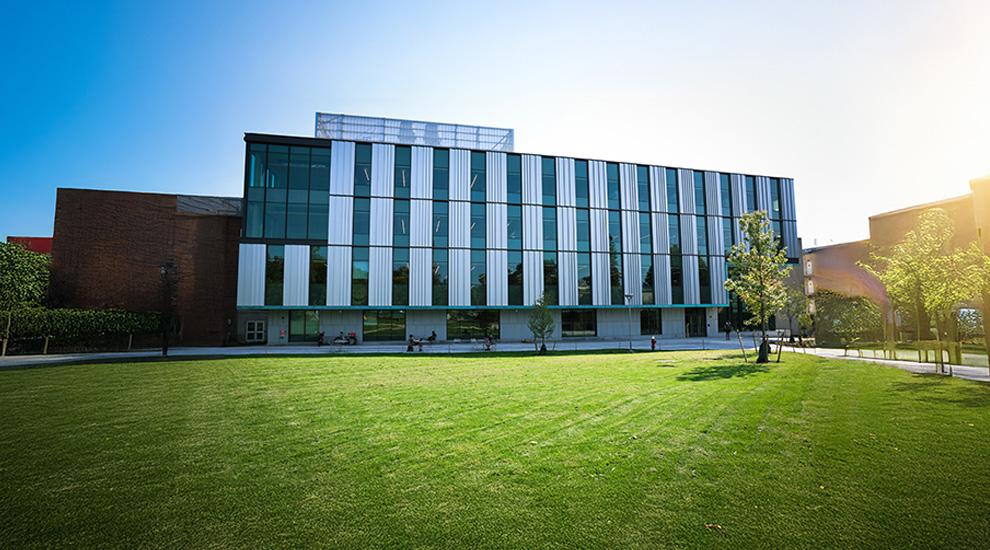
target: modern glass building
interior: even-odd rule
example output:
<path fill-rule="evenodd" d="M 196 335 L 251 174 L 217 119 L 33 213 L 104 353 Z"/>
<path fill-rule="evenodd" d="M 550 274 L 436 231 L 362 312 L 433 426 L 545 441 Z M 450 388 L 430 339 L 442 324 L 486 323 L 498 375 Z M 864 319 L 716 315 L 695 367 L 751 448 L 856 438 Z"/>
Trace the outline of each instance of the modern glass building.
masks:
<path fill-rule="evenodd" d="M 512 152 L 513 130 L 318 114 L 316 138 L 246 134 L 244 213 L 239 255 L 237 299 L 239 331 L 245 341 L 280 344 L 353 333 L 358 340 L 395 341 L 437 333 L 439 340 L 482 338 L 487 334 L 508 341 L 528 338 L 528 307 L 543 296 L 555 314 L 557 337 L 712 336 L 719 331 L 719 312 L 731 306 L 723 286 L 729 249 L 740 237 L 737 219 L 748 210 L 765 209 L 790 258 L 799 258 L 792 179 L 589 159 Z M 342 139 L 360 134 L 379 141 Z"/>

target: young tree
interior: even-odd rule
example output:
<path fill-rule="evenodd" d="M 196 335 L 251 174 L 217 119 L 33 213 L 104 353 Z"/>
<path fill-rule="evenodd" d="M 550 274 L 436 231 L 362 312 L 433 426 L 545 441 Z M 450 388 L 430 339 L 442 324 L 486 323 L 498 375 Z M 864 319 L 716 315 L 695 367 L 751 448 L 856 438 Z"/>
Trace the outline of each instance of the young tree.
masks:
<path fill-rule="evenodd" d="M 546 296 L 543 296 L 533 305 L 530 314 L 528 321 L 528 326 L 534 338 L 534 345 L 538 353 L 543 354 L 546 350 L 545 342 L 548 337 L 552 336 L 555 325 L 552 314 L 547 305 Z"/>
<path fill-rule="evenodd" d="M 866 297 L 849 297 L 825 290 L 816 293 L 816 337 L 823 343 L 840 343 L 846 352 L 853 343 L 868 337 L 876 336 L 881 326 L 881 314 L 877 305 Z"/>
<path fill-rule="evenodd" d="M 784 281 L 791 269 L 787 264 L 786 255 L 771 228 L 766 213 L 762 211 L 756 211 L 744 215 L 739 222 L 744 241 L 733 246 L 728 261 L 732 267 L 725 285 L 726 290 L 738 296 L 745 304 L 752 315 L 750 322 L 760 327 L 761 337 L 757 363 L 765 363 L 769 361 L 769 345 L 767 334 L 769 318 L 782 309 L 788 300 Z"/>
<path fill-rule="evenodd" d="M 49 256 L 28 251 L 16 243 L 0 243 L 0 317 L 3 329 L 3 342 L 0 356 L 5 356 L 10 336 L 12 317 L 15 310 L 30 307 L 40 307 L 44 304 L 49 278 Z"/>
<path fill-rule="evenodd" d="M 802 289 L 794 288 L 787 288 L 787 300 L 784 306 L 783 311 L 788 319 L 788 325 L 791 330 L 791 340 L 793 343 L 794 337 L 793 332 L 796 323 L 799 334 L 801 330 L 810 327 L 811 321 L 808 311 L 808 299 Z"/>

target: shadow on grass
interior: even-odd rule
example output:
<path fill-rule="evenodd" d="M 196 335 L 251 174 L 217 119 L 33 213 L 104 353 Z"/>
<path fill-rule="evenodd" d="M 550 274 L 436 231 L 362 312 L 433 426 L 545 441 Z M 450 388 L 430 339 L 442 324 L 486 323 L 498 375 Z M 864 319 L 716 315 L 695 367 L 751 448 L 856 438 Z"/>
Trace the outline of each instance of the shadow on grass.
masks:
<path fill-rule="evenodd" d="M 706 381 L 745 377 L 756 374 L 768 372 L 769 368 L 766 364 L 744 363 L 734 365 L 698 367 L 679 375 L 677 379 L 681 381 Z"/>
<path fill-rule="evenodd" d="M 913 374 L 910 382 L 896 382 L 891 384 L 891 389 L 898 392 L 911 393 L 914 400 L 931 404 L 955 405 L 970 408 L 990 407 L 990 387 L 977 383 L 968 383 L 962 384 L 954 383 L 949 377 L 932 374 Z"/>

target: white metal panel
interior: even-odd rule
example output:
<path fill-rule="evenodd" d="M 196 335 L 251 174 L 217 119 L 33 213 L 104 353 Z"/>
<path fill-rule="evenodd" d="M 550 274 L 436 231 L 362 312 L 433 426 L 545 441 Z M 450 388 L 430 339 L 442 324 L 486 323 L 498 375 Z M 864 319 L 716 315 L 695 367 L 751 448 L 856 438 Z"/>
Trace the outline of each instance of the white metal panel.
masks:
<path fill-rule="evenodd" d="M 414 199 L 410 201 L 410 247 L 432 247 L 432 201 L 428 200 L 420 200 Z"/>
<path fill-rule="evenodd" d="M 283 280 L 283 306 L 304 306 L 309 304 L 308 296 L 309 290 L 309 275 L 310 247 L 306 245 L 285 245 L 284 249 Z"/>
<path fill-rule="evenodd" d="M 680 214 L 681 240 L 681 248 L 682 254 L 698 254 L 696 234 L 696 223 L 695 216 L 691 214 Z"/>
<path fill-rule="evenodd" d="M 572 207 L 557 207 L 556 211 L 557 215 L 557 242 L 558 250 L 568 251 L 572 251 L 576 250 L 576 209 Z"/>
<path fill-rule="evenodd" d="M 486 152 L 486 199 L 489 203 L 493 202 L 504 203 L 507 201 L 507 157 L 505 153 L 497 152 Z"/>
<path fill-rule="evenodd" d="M 696 304 L 700 303 L 699 270 L 698 257 L 691 255 L 684 255 L 682 260 L 683 270 L 683 280 L 684 300 L 685 304 Z"/>
<path fill-rule="evenodd" d="M 433 149 L 429 147 L 412 146 L 411 151 L 411 168 L 410 197 L 414 199 L 432 199 L 433 179 Z"/>
<path fill-rule="evenodd" d="M 470 201 L 470 152 L 465 150 L 459 150 L 451 149 L 449 152 L 449 200 L 454 201 Z"/>
<path fill-rule="evenodd" d="M 591 208 L 589 212 L 590 234 L 590 244 L 592 252 L 609 252 L 608 233 L 608 214 L 607 210 Z"/>
<path fill-rule="evenodd" d="M 588 161 L 589 183 L 589 204 L 590 208 L 597 208 L 604 209 L 608 208 L 607 199 L 607 170 L 606 163 L 602 161 Z"/>
<path fill-rule="evenodd" d="M 796 210 L 795 195 L 794 180 L 789 178 L 781 180 L 782 217 L 787 220 L 796 220 Z"/>
<path fill-rule="evenodd" d="M 766 211 L 769 217 L 771 203 L 770 194 L 770 183 L 768 177 L 760 176 L 756 178 L 758 202 L 760 209 Z"/>
<path fill-rule="evenodd" d="M 610 305 L 611 301 L 609 275 L 609 254 L 605 253 L 591 253 L 592 288 L 593 302 L 594 305 Z"/>
<path fill-rule="evenodd" d="M 521 158 L 522 180 L 521 184 L 522 188 L 522 200 L 523 204 L 542 205 L 542 172 L 541 157 L 536 155 L 527 155 L 523 154 Z"/>
<path fill-rule="evenodd" d="M 724 287 L 726 276 L 726 263 L 724 257 L 718 256 L 714 256 L 710 258 L 710 271 L 712 302 L 714 304 L 728 304 L 728 294 Z"/>
<path fill-rule="evenodd" d="M 671 275 L 670 260 L 668 254 L 654 254 L 654 261 L 655 299 L 657 305 L 672 305 Z"/>
<path fill-rule="evenodd" d="M 331 149 L 330 182 L 329 191 L 331 195 L 353 195 L 355 160 L 355 143 L 346 141 L 333 141 Z"/>
<path fill-rule="evenodd" d="M 333 245 L 351 245 L 353 236 L 353 197 L 347 196 L 335 196 L 331 195 L 329 199 L 328 240 L 328 244 Z"/>
<path fill-rule="evenodd" d="M 466 202 L 450 202 L 448 208 L 448 216 L 449 246 L 452 248 L 470 248 L 470 226 L 471 222 L 470 211 L 470 204 Z"/>
<path fill-rule="evenodd" d="M 523 279 L 524 305 L 533 305 L 544 293 L 543 251 L 523 251 Z"/>
<path fill-rule="evenodd" d="M 558 157 L 556 160 L 556 191 L 557 205 L 563 207 L 572 207 L 576 205 L 576 193 L 575 174 L 574 159 L 570 158 Z"/>
<path fill-rule="evenodd" d="M 328 276 L 327 283 L 328 289 L 327 306 L 351 306 L 352 260 L 352 249 L 348 246 L 328 246 Z"/>
<path fill-rule="evenodd" d="M 251 244 L 241 243 L 239 247 L 238 264 L 237 299 L 237 306 L 241 307 L 250 306 L 264 306 L 265 288 L 266 254 L 266 244 Z"/>
<path fill-rule="evenodd" d="M 651 214 L 652 218 L 653 253 L 669 254 L 669 239 L 668 214 L 664 212 L 655 212 Z"/>
<path fill-rule="evenodd" d="M 621 163 L 619 166 L 620 186 L 620 209 L 633 211 L 638 210 L 638 186 L 636 164 Z"/>
<path fill-rule="evenodd" d="M 372 149 L 371 195 L 379 197 L 392 197 L 394 188 L 394 179 L 395 165 L 394 161 L 395 155 L 394 145 L 374 143 Z"/>
<path fill-rule="evenodd" d="M 523 250 L 542 250 L 543 246 L 543 206 L 523 204 L 522 208 L 523 246 Z"/>
<path fill-rule="evenodd" d="M 713 216 L 717 216 L 721 215 L 721 196 L 720 189 L 719 174 L 714 172 L 704 172 L 706 204 L 706 214 Z"/>
<path fill-rule="evenodd" d="M 799 258 L 801 255 L 797 232 L 797 222 L 790 220 L 783 221 L 784 240 L 784 244 L 789 258 Z"/>
<path fill-rule="evenodd" d="M 732 198 L 732 215 L 735 217 L 741 217 L 746 211 L 746 204 L 745 183 L 744 176 L 739 174 L 732 174 L 730 177 L 730 183 Z"/>
<path fill-rule="evenodd" d="M 623 280 L 624 290 L 623 294 L 632 296 L 628 303 L 632 305 L 642 305 L 642 276 L 639 254 L 625 253 L 622 254 L 623 268 Z"/>
<path fill-rule="evenodd" d="M 410 248 L 409 292 L 409 306 L 427 306 L 432 305 L 432 250 L 428 248 Z"/>
<path fill-rule="evenodd" d="M 372 246 L 369 250 L 369 259 L 368 302 L 370 306 L 392 306 L 392 247 L 378 247 Z"/>
<path fill-rule="evenodd" d="M 471 301 L 470 298 L 470 250 L 464 249 L 450 249 L 448 259 L 448 301 L 450 306 L 469 306 Z"/>
<path fill-rule="evenodd" d="M 693 174 L 693 170 L 683 169 L 678 169 L 678 179 L 680 207 L 679 212 L 684 213 L 695 213 L 695 208 Z"/>
<path fill-rule="evenodd" d="M 507 248 L 507 205 L 504 203 L 496 203 L 488 202 L 486 205 L 486 248 L 490 250 L 493 249 L 501 249 L 503 250 Z"/>
<path fill-rule="evenodd" d="M 369 235 L 369 242 L 371 246 L 391 246 L 393 238 L 393 200 L 389 198 L 372 198 L 370 201 L 370 213 L 371 219 Z"/>
<path fill-rule="evenodd" d="M 652 212 L 667 212 L 666 187 L 666 170 L 662 167 L 650 166 L 649 169 L 651 181 L 651 194 L 650 203 Z"/>
<path fill-rule="evenodd" d="M 570 306 L 577 305 L 578 301 L 577 280 L 577 253 L 572 251 L 562 251 L 558 253 L 558 292 L 559 304 L 563 306 Z"/>
<path fill-rule="evenodd" d="M 503 249 L 488 249 L 486 252 L 486 294 L 487 305 L 494 306 L 503 306 L 507 305 L 507 286 L 508 272 L 507 251 Z"/>

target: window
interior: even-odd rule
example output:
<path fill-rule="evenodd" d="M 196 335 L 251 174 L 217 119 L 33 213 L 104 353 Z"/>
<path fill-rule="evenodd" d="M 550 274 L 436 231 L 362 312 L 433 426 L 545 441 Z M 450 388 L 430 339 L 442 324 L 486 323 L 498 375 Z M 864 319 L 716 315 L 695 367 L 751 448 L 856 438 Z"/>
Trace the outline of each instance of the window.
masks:
<path fill-rule="evenodd" d="M 682 257 L 681 255 L 671 256 L 670 255 L 671 277 L 671 287 L 672 303 L 677 304 L 684 304 Z"/>
<path fill-rule="evenodd" d="M 732 217 L 732 204 L 731 206 L 732 196 L 730 178 L 729 174 L 719 174 L 719 185 L 720 199 L 721 215 L 725 217 Z"/>
<path fill-rule="evenodd" d="M 699 215 L 704 215 L 706 212 L 705 176 L 703 172 L 695 171 L 693 173 L 694 192 L 695 204 L 695 213 Z"/>
<path fill-rule="evenodd" d="M 284 245 L 267 245 L 266 250 L 265 300 L 265 305 L 283 305 L 284 263 Z"/>
<path fill-rule="evenodd" d="M 609 210 L 607 214 L 608 232 L 608 251 L 614 253 L 622 253 L 622 232 L 620 211 Z"/>
<path fill-rule="evenodd" d="M 363 314 L 363 341 L 402 341 L 406 339 L 405 326 L 405 312 L 401 310 L 389 311 L 391 310 L 384 310 L 380 311 L 365 311 Z"/>
<path fill-rule="evenodd" d="M 680 220 L 679 216 L 675 214 L 670 214 L 668 218 L 669 248 L 669 254 L 673 255 L 677 255 L 681 254 L 680 229 Z"/>
<path fill-rule="evenodd" d="M 308 228 L 307 234 L 308 239 L 326 242 L 328 233 L 330 153 L 330 148 L 314 148 L 311 150 L 310 165 Z"/>
<path fill-rule="evenodd" d="M 557 219 L 555 207 L 543 207 L 542 211 L 543 217 L 543 250 L 548 251 L 553 251 L 557 250 Z"/>
<path fill-rule="evenodd" d="M 508 274 L 508 305 L 523 305 L 523 256 L 521 251 L 510 250 L 507 254 Z"/>
<path fill-rule="evenodd" d="M 471 250 L 470 255 L 471 264 L 470 273 L 471 289 L 470 287 L 471 301 L 471 305 L 486 305 L 487 300 L 486 291 L 486 254 L 485 250 Z"/>
<path fill-rule="evenodd" d="M 370 199 L 366 198 L 355 198 L 353 201 L 353 237 L 352 244 L 355 246 L 367 246 L 369 243 L 371 216 L 370 215 Z"/>
<path fill-rule="evenodd" d="M 411 167 L 411 147 L 407 146 L 396 146 L 395 151 L 394 188 L 393 193 L 393 197 L 397 199 L 406 199 L 410 198 L 410 185 L 411 181 L 410 177 Z"/>
<path fill-rule="evenodd" d="M 665 182 L 667 198 L 667 212 L 672 213 L 679 213 L 679 200 L 678 177 L 677 169 L 667 168 L 665 170 Z"/>
<path fill-rule="evenodd" d="M 541 164 L 542 194 L 542 204 L 545 206 L 554 206 L 556 203 L 556 187 L 555 164 L 555 158 L 551 157 L 541 157 Z"/>
<path fill-rule="evenodd" d="M 352 261 L 352 305 L 368 305 L 368 300 L 369 255 L 369 247 L 353 247 L 352 252 L 353 256 Z"/>
<path fill-rule="evenodd" d="M 267 149 L 264 144 L 250 144 L 248 150 L 248 173 L 246 177 L 247 181 L 245 223 L 244 236 L 250 238 L 259 238 L 263 236 L 263 232 L 266 168 L 266 157 Z"/>
<path fill-rule="evenodd" d="M 578 296 L 578 303 L 581 305 L 589 305 L 593 304 L 592 285 L 591 260 L 591 253 L 577 253 L 577 260 Z"/>
<path fill-rule="evenodd" d="M 649 171 L 647 166 L 638 165 L 636 169 L 638 202 L 638 208 L 640 212 L 651 212 L 650 199 L 650 190 Z"/>
<path fill-rule="evenodd" d="M 561 333 L 563 337 L 583 337 L 594 336 L 597 334 L 596 325 L 596 310 L 563 310 L 561 313 Z"/>
<path fill-rule="evenodd" d="M 588 169 L 588 162 L 585 160 L 575 160 L 575 184 L 576 206 L 580 208 L 585 208 L 589 207 L 589 192 Z"/>
<path fill-rule="evenodd" d="M 522 206 L 510 205 L 507 208 L 507 249 L 521 249 L 523 240 L 522 231 L 523 231 L 522 216 Z"/>
<path fill-rule="evenodd" d="M 409 289 L 409 248 L 394 248 L 392 259 L 392 305 L 408 305 Z"/>
<path fill-rule="evenodd" d="M 576 224 L 576 238 L 577 250 L 583 252 L 590 251 L 590 222 L 588 209 L 579 208 L 575 210 Z"/>
<path fill-rule="evenodd" d="M 640 321 L 641 335 L 648 335 L 653 336 L 662 334 L 662 311 L 659 309 L 645 309 L 640 311 Z"/>
<path fill-rule="evenodd" d="M 433 199 L 438 200 L 447 200 L 449 197 L 449 151 L 445 149 L 433 149 Z"/>
<path fill-rule="evenodd" d="M 294 310 L 289 312 L 289 342 L 314 342 L 318 340 L 319 332 L 319 312 L 311 310 Z"/>
<path fill-rule="evenodd" d="M 618 165 L 614 163 L 606 163 L 606 181 L 607 203 L 607 209 L 620 210 L 620 190 Z"/>
<path fill-rule="evenodd" d="M 245 326 L 245 341 L 248 343 L 260 343 L 266 341 L 265 330 L 265 326 L 266 322 L 263 320 L 247 320 Z"/>
<path fill-rule="evenodd" d="M 651 214 L 643 212 L 638 213 L 639 229 L 639 237 L 640 235 L 639 249 L 640 253 L 645 254 L 652 253 L 652 242 L 651 219 Z"/>
<path fill-rule="evenodd" d="M 722 218 L 722 224 L 724 248 L 726 257 L 730 254 L 732 245 L 736 244 L 735 243 L 734 223 L 732 218 Z"/>
<path fill-rule="evenodd" d="M 543 254 L 544 294 L 547 305 L 557 305 L 559 301 L 559 290 L 557 258 L 557 252 L 545 251 Z"/>
<path fill-rule="evenodd" d="M 410 215 L 410 200 L 397 199 L 393 201 L 393 246 L 400 247 L 409 247 Z"/>
<path fill-rule="evenodd" d="M 486 200 L 486 156 L 484 152 L 475 152 L 470 153 L 470 170 L 471 174 L 469 182 L 470 188 L 470 200 L 473 202 L 479 202 L 484 203 Z"/>
<path fill-rule="evenodd" d="M 447 313 L 447 339 L 482 339 L 487 336 L 495 338 L 500 336 L 499 312 L 490 310 L 454 310 Z"/>
<path fill-rule="evenodd" d="M 486 246 L 486 205 L 482 203 L 470 203 L 471 223 L 470 229 L 471 241 L 471 247 L 474 248 L 484 249 Z"/>
<path fill-rule="evenodd" d="M 781 220 L 780 189 L 780 180 L 776 178 L 769 179 L 770 201 L 770 209 L 768 216 L 772 219 L 777 220 Z M 776 234 L 780 235 L 780 231 Z"/>
<path fill-rule="evenodd" d="M 623 268 L 622 253 L 613 251 L 608 254 L 610 279 L 610 301 L 612 305 L 622 305 L 626 304 L 623 280 Z"/>
<path fill-rule="evenodd" d="M 432 305 L 448 305 L 448 254 L 446 249 L 435 249 L 433 252 L 432 277 Z"/>
<path fill-rule="evenodd" d="M 506 156 L 507 164 L 507 202 L 510 204 L 521 204 L 522 200 L 521 167 L 521 157 L 517 154 L 509 154 Z"/>
<path fill-rule="evenodd" d="M 354 197 L 371 197 L 372 150 L 372 146 L 369 144 L 359 143 L 355 145 Z"/>
<path fill-rule="evenodd" d="M 448 247 L 448 202 L 434 201 L 432 207 L 432 211 L 433 247 Z"/>
<path fill-rule="evenodd" d="M 756 185 L 755 177 L 751 176 L 745 176 L 744 180 L 746 200 L 746 208 L 747 212 L 752 212 L 758 209 Z"/>
<path fill-rule="evenodd" d="M 309 147 L 302 147 L 292 146 L 290 152 L 286 233 L 286 239 L 306 239 L 308 231 L 308 224 L 307 220 L 308 208 L 309 186 L 310 151 Z"/>
<path fill-rule="evenodd" d="M 272 145 L 268 149 L 268 177 L 266 188 L 264 234 L 265 238 L 285 238 L 286 208 L 288 177 L 289 155 L 288 147 Z"/>
<path fill-rule="evenodd" d="M 696 223 L 697 247 L 697 254 L 704 256 L 709 254 L 707 235 L 707 220 L 706 216 L 700 215 L 695 217 Z"/>
<path fill-rule="evenodd" d="M 641 286 L 642 300 L 643 304 L 655 304 L 654 265 L 652 254 L 642 254 L 640 257 L 640 267 L 642 287 Z"/>
<path fill-rule="evenodd" d="M 698 271 L 699 275 L 699 294 L 701 304 L 711 304 L 712 302 L 711 282 L 710 278 L 709 269 L 708 258 L 704 257 L 699 257 L 698 260 L 699 267 Z"/>
<path fill-rule="evenodd" d="M 309 296 L 309 305 L 316 306 L 322 306 L 326 305 L 327 299 L 327 270 L 328 246 L 310 246 L 310 253 Z"/>

